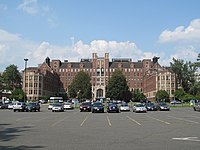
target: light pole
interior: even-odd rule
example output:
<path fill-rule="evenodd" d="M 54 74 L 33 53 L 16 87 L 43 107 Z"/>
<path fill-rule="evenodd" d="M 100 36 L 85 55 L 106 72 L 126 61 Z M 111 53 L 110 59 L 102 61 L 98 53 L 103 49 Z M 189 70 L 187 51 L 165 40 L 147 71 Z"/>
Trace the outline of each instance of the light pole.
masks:
<path fill-rule="evenodd" d="M 26 58 L 24 59 L 25 63 L 24 76 L 24 103 L 26 100 L 26 70 L 27 66 L 28 58 Z"/>

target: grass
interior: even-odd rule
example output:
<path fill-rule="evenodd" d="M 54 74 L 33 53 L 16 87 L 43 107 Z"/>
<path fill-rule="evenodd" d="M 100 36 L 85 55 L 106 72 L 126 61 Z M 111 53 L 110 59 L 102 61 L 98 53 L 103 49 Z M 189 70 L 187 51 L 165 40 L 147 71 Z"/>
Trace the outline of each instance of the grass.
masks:
<path fill-rule="evenodd" d="M 174 108 L 187 107 L 193 107 L 189 104 L 191 103 L 184 103 L 180 104 L 174 104 L 176 105 L 170 104 L 170 107 Z"/>

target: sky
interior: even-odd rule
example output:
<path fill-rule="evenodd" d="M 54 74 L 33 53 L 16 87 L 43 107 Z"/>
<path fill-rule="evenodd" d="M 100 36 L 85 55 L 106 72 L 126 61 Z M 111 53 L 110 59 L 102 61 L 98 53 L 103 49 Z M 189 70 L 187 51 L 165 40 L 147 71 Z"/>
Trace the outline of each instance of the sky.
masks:
<path fill-rule="evenodd" d="M 45 58 L 67 60 L 71 62 L 78 61 L 82 58 L 92 58 L 92 53 L 96 53 L 101 57 L 106 53 L 110 53 L 110 59 L 115 58 L 130 58 L 135 62 L 144 59 L 151 59 L 155 56 L 160 57 L 159 62 L 162 66 L 169 66 L 173 58 L 195 62 L 200 51 L 200 0 L 107 0 L 18 0 L 0 0 L 0 72 L 4 72 L 5 68 L 12 64 L 16 65 L 20 71 L 24 69 L 25 65 L 24 58 L 28 58 L 27 67 L 35 67 L 44 62 Z"/>

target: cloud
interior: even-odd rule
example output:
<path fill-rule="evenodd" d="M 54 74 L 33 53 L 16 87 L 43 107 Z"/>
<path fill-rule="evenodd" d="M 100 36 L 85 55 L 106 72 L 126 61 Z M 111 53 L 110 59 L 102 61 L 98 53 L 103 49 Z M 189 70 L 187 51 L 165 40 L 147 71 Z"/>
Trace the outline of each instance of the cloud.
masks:
<path fill-rule="evenodd" d="M 3 42 L 8 42 L 9 40 L 9 42 L 13 41 L 17 41 L 20 40 L 20 35 L 16 34 L 12 34 L 7 32 L 7 31 L 0 29 L 0 41 Z"/>
<path fill-rule="evenodd" d="M 49 11 L 49 7 L 47 6 L 45 6 L 39 5 L 37 0 L 23 0 L 23 1 L 22 3 L 18 5 L 17 9 L 22 10 L 22 11 L 32 15 L 40 13 L 42 15 L 43 15 L 47 12 Z"/>
<path fill-rule="evenodd" d="M 163 31 L 159 37 L 159 42 L 163 43 L 172 42 L 183 41 L 188 43 L 189 42 L 199 42 L 200 38 L 200 19 L 196 19 L 191 21 L 188 27 L 181 26 L 177 27 L 174 31 L 167 30 Z"/>
<path fill-rule="evenodd" d="M 24 0 L 20 5 L 19 3 L 18 9 L 23 11 L 29 14 L 35 14 L 39 12 L 39 6 L 38 8 L 37 0 Z"/>
<path fill-rule="evenodd" d="M 74 51 L 80 55 L 81 56 L 90 57 L 91 53 L 98 53 L 99 56 L 104 56 L 104 53 L 108 53 L 110 54 L 110 58 L 118 57 L 121 58 L 127 58 L 138 59 L 138 56 L 142 56 L 143 55 L 142 51 L 138 48 L 137 48 L 136 44 L 128 41 L 126 42 L 109 41 L 101 40 L 94 40 L 89 44 L 85 44 L 81 41 L 77 42 L 74 47 Z"/>
<path fill-rule="evenodd" d="M 28 66 L 36 66 L 44 62 L 47 55 L 51 59 L 58 59 L 62 61 L 67 59 L 71 62 L 75 62 L 80 61 L 81 58 L 91 58 L 93 53 L 97 53 L 98 57 L 103 57 L 105 52 L 110 54 L 110 59 L 115 58 L 131 58 L 135 62 L 139 60 L 146 59 L 151 59 L 155 56 L 160 56 L 159 62 L 161 65 L 168 66 L 174 56 L 174 58 L 179 58 L 187 60 L 195 60 L 198 55 L 196 51 L 197 48 L 192 45 L 185 47 L 184 45 L 176 47 L 173 54 L 165 53 L 164 51 L 160 52 L 155 52 L 155 53 L 148 51 L 143 51 L 137 47 L 137 45 L 133 42 L 127 41 L 123 42 L 100 40 L 94 40 L 89 43 L 85 43 L 81 40 L 76 42 L 71 46 L 64 46 L 54 45 L 46 41 L 44 41 L 37 43 L 33 41 L 29 41 L 25 39 L 18 34 L 10 33 L 0 28 L 0 59 L 1 57 L 0 64 L 0 71 L 1 71 L 10 64 L 14 64 L 18 66 L 21 71 L 24 67 L 24 58 L 28 58 Z"/>

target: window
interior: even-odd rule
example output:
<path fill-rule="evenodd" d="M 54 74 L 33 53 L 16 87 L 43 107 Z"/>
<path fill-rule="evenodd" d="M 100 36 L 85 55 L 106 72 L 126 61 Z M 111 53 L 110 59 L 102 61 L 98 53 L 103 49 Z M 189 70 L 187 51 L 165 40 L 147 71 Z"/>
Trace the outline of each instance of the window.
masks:
<path fill-rule="evenodd" d="M 104 76 L 104 68 L 101 68 L 101 76 Z"/>
<path fill-rule="evenodd" d="M 100 76 L 100 71 L 101 71 L 98 67 L 97 69 L 97 76 Z"/>

